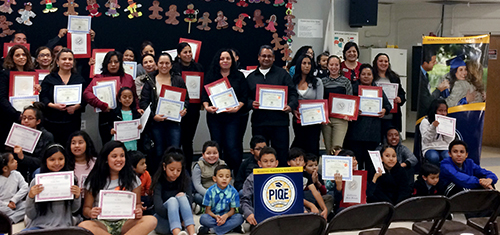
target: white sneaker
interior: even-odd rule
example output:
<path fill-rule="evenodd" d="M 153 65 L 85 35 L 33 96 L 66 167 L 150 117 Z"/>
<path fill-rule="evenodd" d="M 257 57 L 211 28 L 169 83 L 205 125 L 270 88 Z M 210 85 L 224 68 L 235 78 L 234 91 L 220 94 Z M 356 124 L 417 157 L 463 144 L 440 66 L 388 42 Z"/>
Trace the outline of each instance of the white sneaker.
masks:
<path fill-rule="evenodd" d="M 181 231 L 177 234 L 180 235 L 187 235 L 189 234 L 185 231 Z"/>

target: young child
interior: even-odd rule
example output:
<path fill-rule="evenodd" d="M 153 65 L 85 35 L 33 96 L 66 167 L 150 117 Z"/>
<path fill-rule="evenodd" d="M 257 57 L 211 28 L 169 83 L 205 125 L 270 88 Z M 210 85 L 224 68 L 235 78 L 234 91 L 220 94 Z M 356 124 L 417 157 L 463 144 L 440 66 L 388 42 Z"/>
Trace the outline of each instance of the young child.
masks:
<path fill-rule="evenodd" d="M 215 184 L 213 180 L 213 173 L 215 168 L 220 165 L 227 165 L 223 160 L 219 158 L 219 146 L 217 142 L 213 141 L 206 141 L 202 147 L 202 156 L 193 168 L 192 175 L 192 179 L 194 187 L 196 191 L 194 194 L 194 202 L 198 205 L 202 205 L 203 199 L 206 193 L 208 188 Z"/>
<path fill-rule="evenodd" d="M 343 198 L 342 191 L 343 187 L 342 182 L 342 175 L 338 173 L 334 175 L 335 180 L 333 180 L 325 181 L 325 185 L 327 190 L 330 195 L 333 195 L 334 201 L 335 211 L 338 212 L 340 202 Z M 342 150 L 337 153 L 338 156 L 352 157 L 352 170 L 358 170 L 357 163 L 358 165 L 355 155 L 353 151 L 345 149 Z"/>
<path fill-rule="evenodd" d="M 126 153 L 126 148 L 122 142 L 114 141 L 110 141 L 104 145 L 100 152 L 94 167 L 90 173 L 84 185 L 86 190 L 83 211 L 84 216 L 91 219 L 84 221 L 77 226 L 90 230 L 93 234 L 121 234 L 141 234 L 146 235 L 155 228 L 157 221 L 153 216 L 143 216 L 140 197 L 141 193 L 140 180 L 133 170 L 130 159 Z M 136 200 L 135 219 L 109 220 L 96 219 L 101 212 L 99 205 L 99 192 L 102 190 L 120 190 L 132 192 L 136 194 Z"/>
<path fill-rule="evenodd" d="M 454 140 L 454 137 L 444 136 L 446 135 L 437 134 L 436 129 L 439 124 L 435 117 L 436 114 L 447 116 L 448 105 L 447 105 L 445 100 L 437 99 L 431 103 L 427 117 L 422 120 L 419 127 L 421 135 L 422 152 L 425 157 L 430 163 L 435 165 L 439 167 L 440 162 L 444 159 L 450 157 L 447 150 L 450 142 Z"/>
<path fill-rule="evenodd" d="M 432 164 L 426 163 L 421 165 L 420 170 L 420 174 L 418 178 L 415 182 L 414 187 L 413 196 L 418 196 L 439 195 L 444 195 L 444 191 L 445 189 L 443 183 L 439 179 L 440 169 L 436 166 Z"/>
<path fill-rule="evenodd" d="M 191 180 L 185 169 L 185 159 L 180 149 L 173 147 L 169 147 L 163 156 L 162 163 L 159 167 L 154 176 L 152 187 L 154 191 L 154 207 L 156 214 L 154 215 L 158 221 L 155 231 L 160 234 L 187 235 L 191 235 L 195 234 L 194 221 L 191 206 L 191 198 L 192 192 L 191 187 Z M 182 219 L 184 227 L 186 227 L 188 232 L 182 231 Z"/>
<path fill-rule="evenodd" d="M 5 153 L 0 156 L 0 167 L 1 171 L 0 182 L 0 212 L 4 213 L 11 219 L 13 223 L 17 223 L 23 220 L 25 213 L 25 209 L 26 205 L 23 199 L 28 192 L 28 185 L 25 181 L 22 175 L 17 171 L 17 162 L 11 153 Z"/>
<path fill-rule="evenodd" d="M 461 191 L 469 189 L 493 189 L 498 179 L 496 175 L 490 171 L 487 170 L 474 163 L 473 159 L 468 159 L 468 146 L 463 140 L 453 140 L 449 146 L 449 152 L 450 158 L 445 158 L 441 163 L 441 179 L 446 188 L 445 195 L 449 197 Z"/>
<path fill-rule="evenodd" d="M 316 68 L 317 68 L 315 76 L 319 78 L 321 78 L 325 77 L 329 75 L 329 71 L 327 67 L 329 55 L 331 54 L 327 51 L 324 52 L 317 56 L 317 63 Z"/>
<path fill-rule="evenodd" d="M 206 213 L 201 216 L 200 221 L 201 225 L 198 230 L 198 234 L 208 234 L 210 228 L 212 230 L 218 235 L 225 234 L 238 227 L 243 223 L 243 218 L 240 213 L 236 213 L 236 208 L 240 207 L 239 193 L 234 187 L 229 184 L 232 178 L 231 175 L 231 171 L 227 165 L 218 165 L 214 171 L 213 180 L 216 184 L 213 185 L 208 189 L 203 201 L 203 205 L 206 206 Z"/>
<path fill-rule="evenodd" d="M 257 225 L 257 221 L 255 220 L 253 200 L 254 186 L 254 182 L 253 171 L 247 178 L 244 183 L 242 191 L 241 204 L 241 208 L 243 216 L 246 220 L 251 226 L 251 227 Z M 265 146 L 261 149 L 259 154 L 258 163 L 259 167 L 264 168 L 276 168 L 279 163 L 276 157 L 276 152 L 273 148 Z"/>
<path fill-rule="evenodd" d="M 147 172 L 146 156 L 142 153 L 138 151 L 128 151 L 129 157 L 130 157 L 133 169 L 138 177 L 140 178 L 141 182 L 141 200 L 143 204 L 143 210 L 145 210 L 151 203 L 151 201 L 149 197 L 150 193 L 150 188 L 152 181 L 151 177 L 148 171 Z"/>
<path fill-rule="evenodd" d="M 379 169 L 374 175 L 372 180 L 368 182 L 367 191 L 367 202 L 388 202 L 394 205 L 410 197 L 411 195 L 411 188 L 408 181 L 406 172 L 403 169 L 398 162 L 396 153 L 393 147 L 386 145 L 380 151 L 382 158 L 382 162 L 385 169 L 385 174 L 382 174 L 382 169 Z"/>
<path fill-rule="evenodd" d="M 110 130 L 111 135 L 117 134 L 113 127 L 115 121 L 130 121 L 141 118 L 141 114 L 137 110 L 136 98 L 131 88 L 127 87 L 123 87 L 118 91 L 117 98 L 117 107 L 108 113 L 108 121 L 102 124 L 107 125 Z M 125 146 L 128 151 L 137 151 L 137 140 L 133 140 L 124 142 Z M 138 125 L 138 129 L 142 129 L 142 125 Z"/>
<path fill-rule="evenodd" d="M 54 201 L 46 202 L 35 202 L 35 196 L 43 192 L 44 188 L 42 184 L 35 184 L 35 179 L 33 179 L 30 184 L 30 190 L 26 202 L 26 215 L 29 220 L 24 230 L 33 230 L 60 227 L 68 227 L 73 226 L 72 215 L 80 209 L 81 202 L 80 193 L 80 188 L 76 185 L 71 186 L 71 192 L 74 196 L 73 200 Z M 69 171 L 65 149 L 60 144 L 51 144 L 45 150 L 42 159 L 42 164 L 40 169 L 40 173 L 44 173 L 64 171 Z"/>
<path fill-rule="evenodd" d="M 83 188 L 83 185 L 90 172 L 93 168 L 95 164 L 97 155 L 93 142 L 89 135 L 84 131 L 76 131 L 70 135 L 67 145 L 68 153 L 68 166 L 69 170 L 74 170 L 75 174 L 77 178 L 79 187 Z M 82 192 L 82 196 L 84 196 L 84 192 Z M 81 191 L 85 191 L 84 189 Z"/>
<path fill-rule="evenodd" d="M 327 209 L 328 212 L 331 212 L 334 206 L 333 195 L 328 195 L 326 189 L 325 184 L 320 173 L 318 173 L 318 165 L 319 157 L 313 154 L 309 153 L 304 156 L 305 164 L 304 171 L 311 175 L 312 181 L 317 190 L 320 192 Z M 311 196 L 310 194 L 307 195 Z"/>
<path fill-rule="evenodd" d="M 267 146 L 266 139 L 260 135 L 256 135 L 251 138 L 250 145 L 250 152 L 253 157 L 250 157 L 244 160 L 240 166 L 240 168 L 235 178 L 234 186 L 238 191 L 242 191 L 243 184 L 248 176 L 252 173 L 254 168 L 258 168 L 258 161 L 260 152 L 262 148 Z"/>
<path fill-rule="evenodd" d="M 310 209 L 310 211 L 314 213 L 318 213 L 326 219 L 329 212 L 320 194 L 313 183 L 311 175 L 305 171 L 303 173 L 303 178 L 304 186 L 303 184 L 304 196 L 304 206 Z M 304 160 L 304 155 L 305 155 L 303 151 L 297 148 L 291 148 L 287 160 L 287 164 L 292 167 L 305 167 Z M 320 212 L 314 204 L 318 203 L 322 211 Z"/>

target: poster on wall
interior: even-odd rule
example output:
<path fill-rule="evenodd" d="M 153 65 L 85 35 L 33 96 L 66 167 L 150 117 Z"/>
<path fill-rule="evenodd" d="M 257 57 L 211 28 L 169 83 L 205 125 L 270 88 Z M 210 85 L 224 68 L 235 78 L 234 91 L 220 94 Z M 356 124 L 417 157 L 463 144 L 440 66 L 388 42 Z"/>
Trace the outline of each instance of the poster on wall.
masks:
<path fill-rule="evenodd" d="M 339 56 L 342 60 L 344 60 L 342 50 L 343 52 L 343 48 L 346 43 L 352 41 L 358 44 L 359 37 L 358 36 L 358 32 L 357 32 L 356 32 L 334 31 L 333 36 L 333 47 L 330 51 L 330 54 Z"/>
<path fill-rule="evenodd" d="M 420 76 L 417 116 L 414 150 L 415 156 L 422 156 L 427 158 L 432 154 L 426 144 L 432 137 L 432 142 L 441 141 L 448 143 L 455 139 L 464 140 L 469 146 L 469 156 L 476 164 L 480 164 L 480 159 L 485 107 L 488 64 L 489 34 L 469 37 L 435 37 L 427 36 L 423 37 L 423 52 Z M 435 119 L 436 110 L 440 107 L 445 107 L 444 103 L 448 107 L 446 116 L 456 118 L 456 129 L 453 137 L 442 135 L 430 137 L 428 129 Z"/>
<path fill-rule="evenodd" d="M 303 38 L 323 38 L 323 20 L 317 19 L 298 19 L 298 31 L 297 36 Z"/>

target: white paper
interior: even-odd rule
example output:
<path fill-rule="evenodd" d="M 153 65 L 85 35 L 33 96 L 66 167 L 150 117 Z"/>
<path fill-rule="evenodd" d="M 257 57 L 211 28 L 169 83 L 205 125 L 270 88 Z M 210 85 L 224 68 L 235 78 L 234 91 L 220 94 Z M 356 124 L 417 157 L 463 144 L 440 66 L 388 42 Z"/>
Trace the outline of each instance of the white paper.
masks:
<path fill-rule="evenodd" d="M 246 79 L 246 77 L 249 77 L 247 76 L 255 70 L 246 70 L 240 69 L 239 71 L 243 73 Z"/>
<path fill-rule="evenodd" d="M 170 54 L 170 55 L 172 58 L 173 61 L 177 56 L 177 51 L 176 49 L 172 49 L 170 50 L 162 51 L 162 53 L 166 53 Z"/>
<path fill-rule="evenodd" d="M 325 115 L 324 105 L 315 105 L 317 106 L 303 107 L 299 108 L 299 110 L 301 121 L 301 125 L 304 126 L 318 124 L 325 122 L 326 122 Z"/>
<path fill-rule="evenodd" d="M 169 100 L 164 98 L 160 98 L 158 102 L 158 106 L 156 112 L 156 114 L 160 115 L 164 115 L 167 119 L 173 121 L 180 122 L 182 117 L 181 118 L 180 112 L 183 110 L 184 106 L 184 102 Z"/>
<path fill-rule="evenodd" d="M 99 214 L 98 219 L 134 219 L 135 217 L 136 198 L 136 194 L 132 192 L 125 191 L 109 190 L 101 190 L 99 196 L 99 206 L 101 209 L 101 214 Z"/>
<path fill-rule="evenodd" d="M 190 45 L 192 53 L 192 57 L 194 61 L 195 60 L 196 62 L 196 57 L 198 49 L 198 44 L 190 42 L 187 43 Z"/>
<path fill-rule="evenodd" d="M 87 33 L 71 33 L 71 49 L 75 55 L 82 55 L 88 54 L 87 35 Z"/>
<path fill-rule="evenodd" d="M 187 90 L 189 94 L 189 98 L 192 99 L 200 99 L 201 95 L 200 93 L 201 81 L 201 77 L 199 76 L 188 75 L 187 77 L 186 75 L 186 82 Z"/>
<path fill-rule="evenodd" d="M 53 201 L 68 200 L 74 199 L 74 196 L 71 192 L 71 188 L 74 184 L 74 171 L 67 171 L 65 172 L 41 173 L 36 175 L 36 184 L 41 184 L 44 188 L 42 192 L 35 196 L 35 202 Z"/>
<path fill-rule="evenodd" d="M 331 113 L 344 115 L 353 116 L 357 110 L 355 110 L 356 104 L 355 106 L 356 102 L 357 101 L 349 99 L 337 98 L 333 97 L 335 98 L 332 98 L 332 106 Z"/>
<path fill-rule="evenodd" d="M 36 146 L 42 133 L 41 131 L 28 127 L 15 123 L 13 123 L 8 136 L 6 140 L 5 145 L 12 147 L 18 146 L 22 147 L 22 150 L 30 153 L 34 153 L 33 152 Z"/>
<path fill-rule="evenodd" d="M 113 109 L 116 108 L 116 95 L 114 90 L 115 88 L 113 84 L 111 83 L 105 83 L 104 85 L 100 84 L 93 87 L 93 92 L 96 97 L 101 101 L 107 104 L 108 104 L 109 107 Z"/>
<path fill-rule="evenodd" d="M 131 75 L 135 81 L 136 78 L 137 64 L 137 62 L 133 61 L 124 61 L 123 64 L 125 73 Z"/>
<path fill-rule="evenodd" d="M 360 101 L 359 110 L 363 111 L 362 112 L 361 115 L 365 115 L 378 116 L 378 113 L 382 111 L 382 98 L 377 98 L 363 97 L 364 96 L 360 97 Z"/>
<path fill-rule="evenodd" d="M 361 203 L 362 191 L 362 176 L 358 175 L 353 175 L 353 180 L 351 181 L 347 181 L 345 184 L 343 202 L 346 203 Z"/>
<path fill-rule="evenodd" d="M 378 172 L 379 167 L 382 171 L 382 173 L 385 173 L 385 170 L 382 161 L 381 156 L 379 151 L 368 151 L 374 167 L 376 172 Z"/>
<path fill-rule="evenodd" d="M 95 54 L 94 72 L 94 75 L 99 74 L 101 74 L 102 64 L 104 60 L 104 58 L 107 53 L 108 52 L 100 52 Z"/>
<path fill-rule="evenodd" d="M 70 105 L 79 104 L 81 103 L 82 89 L 82 84 L 78 84 L 76 85 L 55 85 L 54 88 L 54 103 L 59 104 L 63 104 Z"/>
<path fill-rule="evenodd" d="M 142 127 L 140 131 L 142 133 L 144 130 L 148 121 L 151 111 L 150 105 L 149 105 L 144 112 L 145 113 L 141 116 L 140 120 L 140 124 L 141 122 Z"/>
<path fill-rule="evenodd" d="M 394 83 L 386 83 L 380 82 L 376 85 L 382 87 L 383 91 L 388 99 L 391 100 L 395 99 L 397 96 L 399 85 L 400 84 Z"/>
<path fill-rule="evenodd" d="M 164 96 L 162 97 L 170 100 L 181 101 L 182 97 L 182 93 L 177 91 L 167 89 L 164 92 Z"/>
<path fill-rule="evenodd" d="M 92 17 L 90 16 L 79 16 L 69 15 L 68 18 L 68 24 L 67 28 L 69 32 L 74 33 L 74 32 L 81 33 L 89 33 L 91 28 L 91 21 Z"/>
<path fill-rule="evenodd" d="M 323 155 L 322 158 L 323 161 L 322 174 L 323 179 L 334 180 L 334 174 L 339 173 L 344 181 L 348 181 L 352 180 L 352 157 L 338 156 Z"/>
<path fill-rule="evenodd" d="M 114 128 L 116 133 L 114 136 L 114 140 L 124 142 L 140 139 L 140 130 L 138 127 L 140 124 L 140 119 L 135 119 L 137 120 L 127 121 L 115 121 L 114 124 Z"/>
<path fill-rule="evenodd" d="M 14 77 L 14 96 L 32 96 L 34 93 L 34 76 L 18 75 Z"/>
<path fill-rule="evenodd" d="M 456 121 L 456 119 L 451 117 L 444 116 L 436 114 L 435 117 L 436 121 L 440 122 L 439 123 L 439 124 L 436 128 L 436 132 L 439 134 L 445 135 L 451 137 L 455 137 Z"/>
<path fill-rule="evenodd" d="M 360 96 L 367 97 L 375 97 L 373 98 L 379 97 L 378 92 L 378 90 L 370 89 L 362 89 L 362 95 Z"/>
<path fill-rule="evenodd" d="M 298 19 L 298 31 L 297 35 L 298 37 L 307 38 L 323 38 L 323 20 L 319 19 Z"/>
<path fill-rule="evenodd" d="M 285 99 L 284 99 L 286 94 L 285 91 L 281 90 L 271 89 L 260 89 L 260 95 L 259 93 L 260 98 L 259 100 L 260 104 L 259 109 L 279 110 L 283 110 L 285 106 Z"/>
<path fill-rule="evenodd" d="M 218 84 L 209 88 L 210 94 L 213 95 L 218 94 L 227 90 L 228 90 L 228 88 L 225 82 L 222 82 Z"/>
<path fill-rule="evenodd" d="M 13 97 L 9 97 L 9 100 L 11 104 L 17 111 L 22 112 L 24 111 L 24 108 L 28 106 L 33 104 L 33 102 L 38 102 L 39 100 L 39 96 L 37 95 L 33 95 L 35 96 L 25 96 Z"/>
<path fill-rule="evenodd" d="M 39 73 L 38 76 L 39 82 L 41 85 L 41 83 L 44 79 L 49 73 Z"/>
<path fill-rule="evenodd" d="M 223 112 L 224 111 L 229 108 L 238 106 L 239 104 L 235 93 L 234 92 L 233 88 L 230 88 L 225 91 L 215 94 L 210 95 L 209 97 L 213 105 L 214 106 L 218 108 L 217 113 Z"/>

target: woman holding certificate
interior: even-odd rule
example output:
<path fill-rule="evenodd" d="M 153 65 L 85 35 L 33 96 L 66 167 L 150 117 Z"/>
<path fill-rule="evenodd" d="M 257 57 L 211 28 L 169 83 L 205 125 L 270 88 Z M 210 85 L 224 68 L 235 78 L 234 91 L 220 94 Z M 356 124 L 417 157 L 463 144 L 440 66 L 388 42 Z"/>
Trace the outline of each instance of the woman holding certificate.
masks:
<path fill-rule="evenodd" d="M 322 81 L 314 76 L 314 65 L 312 57 L 306 54 L 304 54 L 297 59 L 293 81 L 297 89 L 299 100 L 322 100 L 324 91 Z M 307 120 L 301 120 L 301 114 L 299 110 L 294 110 L 293 127 L 295 137 L 291 147 L 298 147 L 302 149 L 307 153 L 312 153 L 319 157 L 319 141 L 322 123 L 308 125 Z M 326 112 L 323 105 L 323 113 L 320 118 L 325 116 L 324 112 Z M 302 114 L 305 119 L 308 113 L 304 112 Z M 313 110 L 312 114 L 317 114 L 316 110 Z"/>
<path fill-rule="evenodd" d="M 349 123 L 349 127 L 345 139 L 344 148 L 352 150 L 355 152 L 360 168 L 367 170 L 373 170 L 373 165 L 368 154 L 368 150 L 373 150 L 377 147 L 381 140 L 381 119 L 390 111 L 391 106 L 384 92 L 382 91 L 381 97 L 370 97 L 362 96 L 364 92 L 359 94 L 360 98 L 359 113 L 357 120 Z M 371 86 L 375 87 L 375 83 L 373 81 L 373 69 L 371 65 L 367 64 L 363 64 L 360 68 L 360 79 L 353 84 L 353 94 L 357 96 L 359 85 L 364 86 L 367 90 Z"/>
<path fill-rule="evenodd" d="M 243 146 L 242 145 L 242 136 L 239 132 L 241 116 L 244 112 L 242 108 L 247 101 L 249 88 L 244 75 L 237 69 L 237 65 L 231 50 L 227 49 L 223 49 L 218 51 L 214 57 L 209 71 L 204 80 L 205 88 L 202 92 L 202 101 L 204 106 L 207 111 L 207 124 L 210 132 L 211 140 L 216 141 L 220 146 L 222 150 L 222 157 L 236 174 L 242 161 Z M 232 103 L 230 108 L 224 108 L 223 102 Z M 220 86 L 224 88 L 219 91 L 215 90 Z M 221 93 L 227 92 L 228 96 Z M 217 93 L 222 95 L 217 98 Z M 207 93 L 207 90 L 215 92 Z M 227 97 L 233 97 L 227 101 Z M 229 84 L 224 83 L 228 80 Z"/>
<path fill-rule="evenodd" d="M 164 53 L 159 56 L 157 65 L 158 69 L 147 76 L 142 90 L 140 102 L 140 108 L 145 109 L 150 105 L 151 112 L 149 121 L 152 125 L 151 132 L 155 146 L 156 156 L 153 161 L 149 161 L 151 166 L 150 171 L 154 173 L 161 159 L 166 148 L 170 146 L 180 147 L 181 143 L 181 125 L 177 122 L 169 120 L 164 115 L 156 114 L 162 88 L 162 85 L 186 89 L 186 86 L 182 77 L 174 73 L 172 69 L 172 62 L 170 54 Z M 179 97 L 179 100 L 174 101 L 184 101 L 183 109 L 180 113 L 181 116 L 186 115 L 189 102 L 189 97 L 187 91 L 184 97 Z"/>
<path fill-rule="evenodd" d="M 86 103 L 82 98 L 83 88 L 86 84 L 85 79 L 76 72 L 73 52 L 70 49 L 64 48 L 56 55 L 50 74 L 46 76 L 42 85 L 42 91 L 40 94 L 40 101 L 46 105 L 45 114 L 45 128 L 54 135 L 55 142 L 62 144 L 66 143 L 71 133 L 80 130 L 81 126 L 81 113 L 84 111 Z"/>

